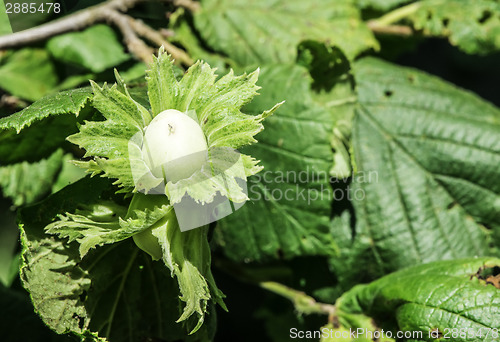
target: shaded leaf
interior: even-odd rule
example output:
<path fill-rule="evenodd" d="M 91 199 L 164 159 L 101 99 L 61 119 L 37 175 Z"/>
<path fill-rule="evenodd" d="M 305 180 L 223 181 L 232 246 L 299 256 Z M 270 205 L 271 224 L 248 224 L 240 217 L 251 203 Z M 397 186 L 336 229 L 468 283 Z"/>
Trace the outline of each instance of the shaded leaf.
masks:
<path fill-rule="evenodd" d="M 18 245 L 18 239 L 19 235 L 16 223 L 16 218 L 15 213 L 9 206 L 8 200 L 4 199 L 0 201 L 1 206 L 0 209 L 0 283 L 0 289 L 4 286 L 9 288 L 18 275 L 19 261 L 18 255 L 16 255 L 16 248 Z"/>
<path fill-rule="evenodd" d="M 70 342 L 74 340 L 67 336 L 60 336 L 51 331 L 40 319 L 33 310 L 28 294 L 22 289 L 18 289 L 7 288 L 0 284 L 0 305 L 2 309 L 0 312 L 0 328 L 2 332 L 2 338 L 6 341 L 13 341 L 20 340 L 34 342 Z"/>
<path fill-rule="evenodd" d="M 0 161 L 3 165 L 22 162 L 37 162 L 44 158 L 48 158 L 57 149 L 67 144 L 65 141 L 67 136 L 77 131 L 77 118 L 73 115 L 62 115 L 58 116 L 52 116 L 35 123 L 31 126 L 24 129 L 18 134 L 13 130 L 9 130 L 0 132 Z"/>
<path fill-rule="evenodd" d="M 11 198 L 15 206 L 21 206 L 33 203 L 44 195 L 50 193 L 53 183 L 62 167 L 63 159 L 63 151 L 59 149 L 48 158 L 34 163 L 24 162 L 0 167 L 0 188 L 4 196 Z"/>

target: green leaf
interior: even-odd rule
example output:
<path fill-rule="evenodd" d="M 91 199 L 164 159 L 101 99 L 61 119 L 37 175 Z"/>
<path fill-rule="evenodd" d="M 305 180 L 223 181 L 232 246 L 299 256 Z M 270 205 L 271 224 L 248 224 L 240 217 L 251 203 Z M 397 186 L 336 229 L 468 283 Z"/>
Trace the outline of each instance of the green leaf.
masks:
<path fill-rule="evenodd" d="M 331 146 L 334 152 L 333 159 L 334 164 L 330 173 L 333 178 L 340 179 L 344 179 L 350 177 L 352 173 L 351 159 L 349 151 L 351 147 L 351 141 L 352 121 L 354 114 L 354 104 L 358 101 L 354 89 L 354 81 L 350 71 L 351 67 L 349 62 L 345 55 L 337 48 L 332 48 L 320 43 L 313 41 L 303 41 L 298 48 L 299 54 L 298 59 L 298 63 L 308 68 L 313 80 L 311 88 L 315 91 L 312 94 L 313 100 L 319 104 L 326 110 L 328 110 L 334 119 L 333 135 L 332 135 Z"/>
<path fill-rule="evenodd" d="M 177 287 L 161 263 L 152 262 L 150 257 L 136 248 L 130 240 L 103 247 L 91 252 L 81 261 L 77 245 L 44 233 L 44 227 L 51 223 L 58 215 L 67 212 L 74 212 L 77 207 L 111 199 L 107 194 L 112 193 L 109 180 L 101 178 L 86 178 L 69 186 L 35 206 L 22 209 L 20 215 L 21 239 L 23 246 L 21 278 L 25 287 L 29 292 L 36 310 L 43 320 L 50 328 L 59 333 L 72 333 L 94 341 L 111 341 L 115 342 L 155 338 L 191 341 L 210 341 L 213 337 L 213 321 L 208 322 L 194 335 L 186 337 L 187 333 L 195 326 L 197 320 L 190 320 L 184 324 L 174 323 L 181 313 Z M 103 222 L 114 222 L 117 218 L 106 211 L 94 211 L 94 219 Z M 210 318 L 216 313 L 210 311 Z"/>
<path fill-rule="evenodd" d="M 50 156 L 53 152 L 64 144 L 67 136 L 77 131 L 77 118 L 87 115 L 89 111 L 83 109 L 92 94 L 90 88 L 81 88 L 46 96 L 21 111 L 0 119 L 0 163 L 5 164 L 16 163 L 25 161 L 34 162 Z"/>
<path fill-rule="evenodd" d="M 47 49 L 55 58 L 68 63 L 79 65 L 93 72 L 98 73 L 128 60 L 130 56 L 124 52 L 123 48 L 112 28 L 106 25 L 95 25 L 81 32 L 69 33 L 57 36 L 49 40 L 47 44 Z"/>
<path fill-rule="evenodd" d="M 129 210 L 129 217 L 126 221 L 120 220 L 121 229 L 115 230 L 113 235 L 108 235 L 110 242 L 121 240 L 119 234 L 139 234 L 134 236 L 134 240 L 139 247 L 147 252 L 156 260 L 161 258 L 171 272 L 171 276 L 176 278 L 182 295 L 180 299 L 186 304 L 177 322 L 182 322 L 187 320 L 196 313 L 196 325 L 192 328 L 191 335 L 199 330 L 204 323 L 210 298 L 226 309 L 222 300 L 224 296 L 215 284 L 210 268 L 211 261 L 210 250 L 207 238 L 208 226 L 185 232 L 181 231 L 174 211 L 167 198 L 160 195 L 145 195 L 137 192 L 133 197 Z M 77 237 L 71 229 L 59 231 L 73 240 Z M 82 231 L 82 235 L 88 234 L 88 231 Z M 81 221 L 86 220 L 83 216 Z M 81 244 L 80 249 L 85 245 Z M 61 223 L 60 227 L 64 229 Z"/>
<path fill-rule="evenodd" d="M 125 217 L 128 211 L 123 207 L 111 201 L 100 201 L 77 210 L 74 214 L 68 213 L 59 216 L 60 219 L 48 225 L 45 229 L 47 233 L 56 234 L 63 238 L 68 237 L 68 242 L 77 241 L 80 245 L 80 257 L 82 258 L 88 253 L 90 249 L 106 244 L 110 244 L 124 240 L 148 228 L 165 216 L 171 210 L 171 206 L 165 205 L 142 211 L 134 211 L 130 217 Z"/>
<path fill-rule="evenodd" d="M 340 321 L 348 319 L 351 314 L 365 314 L 371 317 L 377 322 L 385 321 L 386 329 L 394 331 L 421 331 L 422 335 L 417 339 L 425 341 L 434 341 L 452 329 L 470 332 L 466 335 L 453 336 L 453 341 L 462 342 L 471 341 L 496 341 L 498 336 L 492 329 L 499 329 L 500 301 L 500 290 L 483 279 L 483 274 L 499 267 L 500 259 L 490 258 L 475 258 L 435 262 L 405 269 L 391 274 L 369 284 L 356 286 L 341 297 L 336 304 Z"/>
<path fill-rule="evenodd" d="M 10 34 L 12 33 L 12 29 L 10 23 L 10 21 L 8 15 L 6 11 L 5 5 L 3 0 L 0 0 L 0 36 Z"/>
<path fill-rule="evenodd" d="M 62 189 L 66 186 L 75 182 L 85 177 L 86 174 L 85 171 L 75 165 L 72 162 L 74 158 L 71 154 L 67 154 L 63 156 L 62 164 L 62 168 L 57 177 L 53 182 L 51 192 L 54 193 Z"/>
<path fill-rule="evenodd" d="M 408 17 L 415 29 L 423 31 L 431 35 L 448 37 L 451 44 L 470 54 L 479 54 L 483 55 L 500 50 L 500 17 L 497 15 L 500 11 L 500 3 L 494 0 L 450 0 L 446 1 L 438 0 L 426 0 L 420 1 L 417 11 Z"/>
<path fill-rule="evenodd" d="M 49 95 L 37 101 L 30 106 L 17 113 L 11 115 L 0 119 L 0 129 L 5 130 L 14 129 L 18 133 L 23 129 L 30 126 L 35 122 L 54 115 L 68 114 L 70 113 L 78 115 L 87 102 L 92 96 L 91 88 L 87 87 L 62 92 L 55 94 Z"/>
<path fill-rule="evenodd" d="M 78 165 L 95 174 L 103 172 L 106 177 L 117 179 L 117 184 L 127 187 L 135 187 L 129 157 L 129 140 L 151 120 L 151 116 L 148 110 L 135 101 L 128 95 L 119 91 L 116 85 L 111 87 L 105 85 L 101 87 L 92 82 L 94 95 L 92 105 L 100 111 L 107 120 L 103 121 L 89 121 L 80 127 L 79 133 L 70 136 L 66 139 L 86 150 L 86 157 L 94 156 L 94 160 L 78 162 Z"/>
<path fill-rule="evenodd" d="M 240 65 L 246 65 L 272 63 L 289 63 L 294 61 L 296 57 L 296 46 L 303 40 L 316 40 L 340 47 L 351 59 L 369 49 L 378 49 L 378 44 L 369 30 L 361 20 L 359 12 L 353 4 L 353 0 L 323 1 L 315 2 L 295 0 L 288 1 L 280 0 L 271 1 L 261 0 L 249 2 L 242 0 L 233 1 L 225 0 L 210 0 L 202 2 L 202 9 L 194 14 L 194 22 L 196 27 L 209 46 L 227 55 Z"/>
<path fill-rule="evenodd" d="M 353 124 L 353 144 L 357 170 L 350 186 L 350 192 L 356 215 L 355 233 L 333 230 L 335 236 L 348 235 L 342 255 L 333 263 L 341 279 L 349 278 L 356 283 L 362 279 L 367 280 L 411 265 L 445 259 L 486 255 L 490 253 L 490 233 L 484 227 L 497 228 L 500 217 L 500 169 L 500 110 L 469 92 L 457 88 L 437 78 L 412 69 L 399 67 L 371 58 L 360 60 L 355 66 L 355 72 L 360 105 Z M 361 260 L 365 266 L 358 268 Z"/>
<path fill-rule="evenodd" d="M 47 158 L 58 149 L 66 145 L 70 145 L 65 142 L 67 135 L 77 132 L 77 118 L 73 115 L 62 115 L 60 116 L 53 116 L 36 123 L 17 134 L 14 130 L 0 132 L 0 162 L 3 164 L 10 164 L 24 162 L 37 162 L 44 158 Z"/>
<path fill-rule="evenodd" d="M 223 248 L 226 255 L 232 259 L 243 261 L 289 258 L 304 255 L 337 255 L 337 245 L 329 233 L 329 220 L 333 195 L 329 180 L 333 162 L 332 146 L 333 130 L 336 120 L 335 112 L 351 115 L 346 108 L 350 105 L 352 111 L 353 92 L 347 73 L 337 80 L 335 86 L 327 91 L 324 96 L 329 96 L 329 104 L 314 101 L 320 96 L 311 92 L 313 80 L 305 67 L 293 65 L 270 65 L 262 68 L 260 81 L 262 86 L 262 95 L 245 108 L 251 112 L 260 112 L 261 108 L 266 108 L 278 98 L 287 99 L 280 112 L 266 120 L 266 129 L 258 135 L 259 143 L 243 151 L 261 160 L 264 167 L 264 171 L 248 180 L 248 195 L 251 201 L 234 213 L 220 221 L 220 228 L 216 230 L 216 240 Z"/>
<path fill-rule="evenodd" d="M 40 49 L 25 48 L 15 52 L 9 56 L 4 64 L 0 66 L 0 87 L 11 94 L 26 100 L 33 101 L 37 100 L 50 92 L 57 84 L 58 80 L 55 68 L 46 50 Z"/>
<path fill-rule="evenodd" d="M 182 315 L 178 318 L 177 322 L 181 322 L 196 314 L 198 321 L 191 334 L 199 330 L 202 326 L 204 322 L 208 304 L 210 299 L 212 299 L 226 310 L 227 310 L 223 301 L 224 295 L 217 287 L 214 280 L 210 269 L 211 263 L 210 249 L 207 238 L 208 227 L 204 227 L 184 232 L 181 231 L 176 218 L 172 211 L 165 220 L 160 221 L 151 228 L 152 235 L 157 237 L 163 251 L 163 260 L 166 266 L 171 270 L 172 276 L 176 276 L 182 296 L 179 298 L 186 303 Z"/>
<path fill-rule="evenodd" d="M 63 151 L 59 149 L 48 158 L 34 163 L 23 162 L 21 163 L 0 167 L 0 188 L 4 196 L 11 198 L 15 206 L 21 206 L 33 203 L 44 195 L 51 191 L 53 181 L 55 180 L 62 167 L 63 159 Z"/>

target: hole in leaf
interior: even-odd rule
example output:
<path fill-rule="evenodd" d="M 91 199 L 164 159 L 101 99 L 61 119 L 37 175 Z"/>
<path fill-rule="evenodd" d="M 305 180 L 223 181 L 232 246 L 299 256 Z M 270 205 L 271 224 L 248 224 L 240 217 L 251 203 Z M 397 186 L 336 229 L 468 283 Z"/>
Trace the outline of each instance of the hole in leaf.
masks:
<path fill-rule="evenodd" d="M 81 302 L 84 302 L 86 300 L 87 296 L 87 291 L 83 291 L 80 295 L 79 297 Z"/>
<path fill-rule="evenodd" d="M 479 19 L 478 22 L 481 24 L 485 23 L 486 21 L 492 17 L 492 15 L 491 11 L 486 10 L 484 11 L 483 11 L 482 15 Z"/>
<path fill-rule="evenodd" d="M 492 285 L 499 289 L 500 289 L 500 267 L 498 266 L 495 266 L 491 267 L 481 267 L 477 272 L 477 273 L 470 277 L 475 277 L 486 284 L 487 285 Z"/>
<path fill-rule="evenodd" d="M 433 13 L 430 11 L 428 11 L 427 14 L 427 20 L 431 20 L 433 16 Z"/>
<path fill-rule="evenodd" d="M 84 319 L 80 316 L 77 314 L 75 312 L 72 316 L 73 319 L 77 319 L 78 321 L 78 325 L 81 331 L 83 329 L 84 325 Z"/>
<path fill-rule="evenodd" d="M 431 336 L 435 338 L 439 339 L 443 337 L 443 333 L 438 329 L 440 328 L 435 328 L 429 331 L 430 335 Z"/>
<path fill-rule="evenodd" d="M 391 97 L 393 95 L 393 91 L 389 90 L 385 90 L 384 93 L 385 96 L 387 97 Z"/>
<path fill-rule="evenodd" d="M 442 24 L 444 28 L 447 28 L 449 24 L 449 20 L 448 18 L 444 18 L 442 21 Z"/>

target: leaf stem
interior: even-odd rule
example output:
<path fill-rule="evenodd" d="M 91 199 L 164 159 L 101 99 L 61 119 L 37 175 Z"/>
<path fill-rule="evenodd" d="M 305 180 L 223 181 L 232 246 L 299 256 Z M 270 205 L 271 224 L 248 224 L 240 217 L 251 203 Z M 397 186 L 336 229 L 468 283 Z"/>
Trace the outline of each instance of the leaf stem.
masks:
<path fill-rule="evenodd" d="M 200 3 L 192 0 L 174 0 L 173 2 L 175 6 L 185 8 L 194 13 L 200 9 Z"/>
<path fill-rule="evenodd" d="M 381 26 L 388 26 L 392 24 L 396 23 L 414 13 L 419 9 L 421 5 L 420 2 L 415 2 L 402 7 L 396 9 L 388 13 L 377 19 L 371 20 L 374 25 Z"/>
<path fill-rule="evenodd" d="M 330 322 L 335 318 L 336 309 L 335 305 L 317 302 L 314 298 L 301 291 L 296 290 L 279 283 L 271 281 L 266 281 L 258 284 L 263 288 L 288 299 L 292 302 L 297 311 L 302 314 L 327 314 Z"/>
<path fill-rule="evenodd" d="M 388 35 L 405 36 L 410 36 L 414 34 L 414 30 L 411 27 L 402 25 L 396 25 L 380 26 L 374 21 L 368 21 L 367 24 L 373 33 L 378 34 Z"/>
<path fill-rule="evenodd" d="M 336 318 L 336 307 L 332 304 L 318 302 L 312 297 L 301 291 L 296 290 L 278 282 L 274 281 L 260 280 L 263 279 L 268 279 L 272 277 L 276 278 L 280 273 L 280 270 L 276 268 L 271 268 L 263 272 L 260 268 L 260 272 L 256 269 L 249 270 L 240 265 L 223 258 L 214 258 L 214 265 L 222 271 L 240 281 L 258 286 L 288 299 L 292 302 L 296 310 L 302 314 L 317 314 L 328 315 L 329 322 L 334 322 Z M 289 272 L 281 272 L 281 276 L 290 276 Z"/>

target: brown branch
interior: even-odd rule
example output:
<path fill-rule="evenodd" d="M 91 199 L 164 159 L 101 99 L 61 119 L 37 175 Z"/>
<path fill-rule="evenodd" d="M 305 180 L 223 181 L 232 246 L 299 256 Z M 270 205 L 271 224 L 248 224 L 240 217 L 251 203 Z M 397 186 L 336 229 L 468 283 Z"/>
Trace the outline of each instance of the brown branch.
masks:
<path fill-rule="evenodd" d="M 136 33 L 150 41 L 158 46 L 158 47 L 163 46 L 168 53 L 170 53 L 175 60 L 189 66 L 195 63 L 193 61 L 190 57 L 185 51 L 177 47 L 171 43 L 166 40 L 161 33 L 155 30 L 141 21 L 130 17 L 128 18 L 130 26 L 134 29 Z"/>
<path fill-rule="evenodd" d="M 379 25 L 378 22 L 374 21 L 369 21 L 368 20 L 367 25 L 373 33 L 377 34 L 386 35 L 391 35 L 404 36 L 404 37 L 413 35 L 415 32 L 411 27 L 402 25 Z"/>
<path fill-rule="evenodd" d="M 182 7 L 194 13 L 200 9 L 200 3 L 192 0 L 174 0 L 173 2 L 176 7 Z"/>
<path fill-rule="evenodd" d="M 192 65 L 193 61 L 186 52 L 167 41 L 162 34 L 142 22 L 122 13 L 136 4 L 148 0 L 110 0 L 106 2 L 80 11 L 65 17 L 31 29 L 0 37 L 0 50 L 29 44 L 44 40 L 59 34 L 83 29 L 96 23 L 106 21 L 116 26 L 122 34 L 124 42 L 130 52 L 140 60 L 148 64 L 152 62 L 152 55 L 154 50 L 138 37 L 143 37 L 158 46 L 164 46 L 165 50 L 172 55 L 175 60 L 186 65 Z M 176 6 L 182 6 L 194 11 L 199 8 L 199 3 L 188 0 L 173 1 Z"/>
<path fill-rule="evenodd" d="M 108 9 L 104 11 L 108 20 L 118 27 L 121 32 L 123 36 L 124 41 L 129 51 L 138 58 L 142 61 L 148 64 L 152 63 L 154 50 L 144 43 L 144 41 L 139 38 L 134 30 L 130 24 L 130 21 L 132 18 L 115 10 Z"/>
<path fill-rule="evenodd" d="M 0 37 L 0 50 L 10 48 L 26 45 L 45 40 L 56 35 L 68 32 L 80 30 L 98 22 L 106 20 L 106 16 L 110 10 L 119 11 L 125 11 L 136 4 L 146 0 L 111 0 L 104 3 L 88 8 L 54 21 L 29 29 Z"/>
<path fill-rule="evenodd" d="M 5 94 L 0 97 L 0 108 L 4 106 L 10 107 L 10 108 L 14 109 L 23 108 L 29 105 L 28 104 L 28 103 L 15 96 Z"/>

